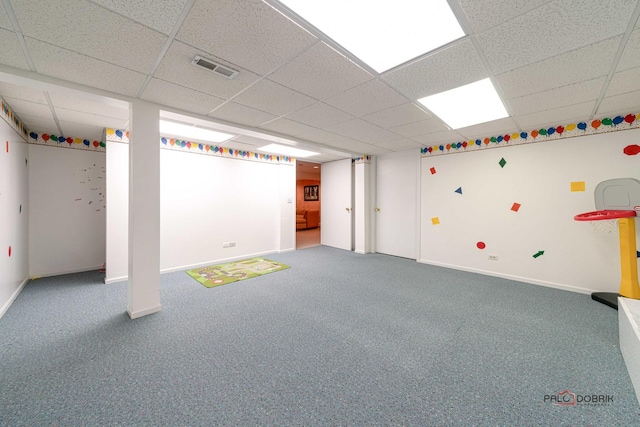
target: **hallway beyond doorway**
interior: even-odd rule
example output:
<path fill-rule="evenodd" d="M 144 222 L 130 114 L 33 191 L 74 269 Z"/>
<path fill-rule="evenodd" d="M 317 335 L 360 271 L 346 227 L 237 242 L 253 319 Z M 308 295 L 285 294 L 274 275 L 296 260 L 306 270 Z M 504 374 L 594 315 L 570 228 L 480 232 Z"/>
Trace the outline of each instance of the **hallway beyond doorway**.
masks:
<path fill-rule="evenodd" d="M 310 247 L 317 246 L 321 244 L 320 227 L 316 227 L 316 228 L 304 230 L 300 230 L 296 232 L 296 249 L 302 249 Z"/>

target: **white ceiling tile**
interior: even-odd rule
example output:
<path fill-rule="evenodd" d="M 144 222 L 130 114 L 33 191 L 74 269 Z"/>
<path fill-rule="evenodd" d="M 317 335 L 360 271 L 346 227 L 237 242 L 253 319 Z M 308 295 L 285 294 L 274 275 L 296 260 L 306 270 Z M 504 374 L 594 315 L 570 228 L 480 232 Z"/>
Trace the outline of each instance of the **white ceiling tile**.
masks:
<path fill-rule="evenodd" d="M 592 79 L 598 77 L 607 75 L 621 40 L 623 36 L 619 36 L 575 50 L 568 52 L 501 74 L 496 77 L 498 83 L 505 95 L 509 98 L 526 95 L 568 85 L 573 83 Z"/>
<path fill-rule="evenodd" d="M 376 78 L 349 90 L 326 99 L 325 102 L 347 112 L 356 116 L 361 116 L 389 108 L 393 106 L 406 103 L 407 100 L 381 81 Z"/>
<path fill-rule="evenodd" d="M 344 137 L 337 136 L 336 138 L 331 141 L 325 144 L 342 150 L 344 150 L 363 155 L 367 154 L 372 155 L 384 154 L 391 151 L 374 145 Z"/>
<path fill-rule="evenodd" d="M 265 79 L 258 82 L 254 85 L 234 98 L 233 101 L 256 109 L 280 116 L 286 115 L 294 111 L 315 103 L 314 99 L 273 82 Z"/>
<path fill-rule="evenodd" d="M 87 113 L 102 117 L 116 118 L 116 119 L 128 121 L 129 117 L 129 108 L 120 108 L 113 106 L 104 104 L 57 92 L 50 91 L 49 94 L 51 101 L 55 108 L 59 108 Z"/>
<path fill-rule="evenodd" d="M 447 126 L 446 126 L 439 120 L 431 118 L 427 120 L 424 120 L 390 128 L 391 131 L 397 134 L 401 135 L 405 137 L 411 137 L 419 135 L 423 135 L 429 133 L 439 132 L 448 130 Z"/>
<path fill-rule="evenodd" d="M 153 78 L 142 94 L 141 99 L 173 107 L 200 114 L 206 114 L 224 102 L 224 100 L 213 96 L 158 79 Z"/>
<path fill-rule="evenodd" d="M 289 135 L 313 142 L 324 142 L 334 139 L 335 135 L 329 132 L 290 120 L 284 118 L 280 118 L 261 126 L 261 129 L 265 129 L 287 135 Z"/>
<path fill-rule="evenodd" d="M 269 76 L 269 79 L 317 99 L 323 99 L 357 86 L 373 78 L 373 76 L 342 55 L 321 42 L 316 44 Z"/>
<path fill-rule="evenodd" d="M 575 104 L 598 99 L 606 78 L 603 77 L 594 79 L 533 94 L 515 98 L 509 100 L 512 114 L 518 116 Z"/>
<path fill-rule="evenodd" d="M 39 133 L 45 133 L 57 135 L 59 132 L 56 124 L 51 114 L 47 117 L 29 114 L 19 114 L 20 119 L 25 123 L 29 130 Z"/>
<path fill-rule="evenodd" d="M 322 128 L 353 119 L 354 116 L 336 108 L 330 106 L 321 102 L 319 102 L 287 115 L 287 118 L 292 120 L 310 125 L 315 127 Z"/>
<path fill-rule="evenodd" d="M 477 33 L 490 28 L 549 2 L 549 0 L 496 0 L 490 1 L 468 0 L 458 0 L 463 9 L 466 17 L 475 32 Z"/>
<path fill-rule="evenodd" d="M 0 28 L 6 29 L 9 30 L 13 30 L 12 26 L 9 19 L 3 4 L 0 3 Z"/>
<path fill-rule="evenodd" d="M 615 73 L 612 78 L 607 89 L 605 96 L 609 97 L 626 93 L 640 90 L 640 67 L 629 69 Z"/>
<path fill-rule="evenodd" d="M 0 82 L 0 96 L 4 96 L 6 100 L 8 96 L 9 97 L 32 102 L 40 104 L 48 104 L 43 91 L 26 87 L 16 85 L 9 83 L 4 82 Z"/>
<path fill-rule="evenodd" d="M 356 139 L 369 143 L 376 143 L 399 139 L 398 135 L 388 131 L 361 119 L 356 119 L 352 120 L 327 127 L 326 130 L 349 138 Z"/>
<path fill-rule="evenodd" d="M 27 114 L 33 117 L 53 117 L 50 108 L 48 104 L 43 104 L 35 102 L 27 101 L 15 98 L 5 97 L 6 101 L 18 115 L 20 117 Z"/>
<path fill-rule="evenodd" d="M 117 118 L 99 115 L 83 111 L 75 110 L 71 110 L 59 107 L 54 107 L 55 113 L 63 128 L 66 132 L 65 126 L 62 126 L 62 122 L 71 123 L 82 123 L 88 126 L 92 126 L 96 128 L 105 128 L 105 127 L 117 129 L 122 129 L 128 126 L 128 118 Z"/>
<path fill-rule="evenodd" d="M 265 3 L 259 0 L 247 0 L 241 1 L 227 0 L 215 2 L 208 0 L 196 0 L 176 38 L 234 64 L 262 75 L 272 71 L 297 55 L 315 42 L 316 38 Z"/>
<path fill-rule="evenodd" d="M 462 136 L 456 132 L 452 130 L 430 133 L 413 137 L 411 139 L 419 143 L 423 146 L 435 145 L 436 144 L 456 142 L 462 140 Z"/>
<path fill-rule="evenodd" d="M 12 3 L 23 33 L 26 36 L 95 58 L 132 70 L 145 73 L 149 73 L 167 38 L 166 36 L 96 5 L 83 0 L 65 0 L 64 8 L 56 1 L 23 0 Z M 53 24 L 59 31 L 52 31 Z M 56 67 L 65 62 L 57 61 Z"/>
<path fill-rule="evenodd" d="M 637 0 L 556 0 L 544 6 L 528 12 L 487 31 L 477 34 L 477 39 L 490 65 L 495 73 L 501 73 L 612 37 L 624 33 Z"/>
<path fill-rule="evenodd" d="M 563 125 L 588 119 L 595 105 L 595 101 L 590 101 L 584 103 L 533 113 L 516 117 L 519 124 L 526 131 L 551 126 Z"/>
<path fill-rule="evenodd" d="M 598 108 L 597 113 L 599 116 L 611 114 L 625 114 L 632 113 L 640 115 L 640 91 L 636 91 L 634 92 L 630 92 L 619 95 L 604 98 L 601 102 Z"/>
<path fill-rule="evenodd" d="M 382 127 L 384 128 L 388 128 L 421 121 L 432 118 L 429 114 L 413 103 L 406 103 L 363 116 L 362 119 Z"/>
<path fill-rule="evenodd" d="M 410 99 L 415 100 L 451 89 L 483 79 L 489 75 L 469 38 L 465 38 L 431 54 L 421 59 L 383 74 L 381 78 Z"/>
<path fill-rule="evenodd" d="M 33 39 L 27 38 L 26 42 L 36 68 L 39 73 L 69 81 L 130 96 L 136 96 L 145 79 L 145 75 L 140 73 L 105 62 Z"/>
<path fill-rule="evenodd" d="M 17 37 L 15 33 L 4 29 L 0 29 L 0 46 L 3 46 L 0 50 L 0 63 L 25 70 L 29 70 L 29 67 Z"/>
<path fill-rule="evenodd" d="M 422 146 L 418 143 L 413 140 L 406 138 L 396 140 L 384 142 L 376 144 L 374 145 L 393 151 L 403 151 L 411 149 L 416 149 Z"/>
<path fill-rule="evenodd" d="M 458 132 L 468 140 L 484 137 L 489 137 L 499 135 L 510 134 L 519 131 L 518 127 L 511 117 L 500 119 L 489 122 L 466 127 L 464 128 L 457 129 Z"/>
<path fill-rule="evenodd" d="M 92 141 L 101 141 L 103 138 L 103 134 L 104 128 L 90 125 L 80 122 L 70 122 L 60 121 L 60 126 L 63 132 L 63 136 L 67 137 L 85 139 Z M 120 129 L 124 128 L 120 126 L 113 128 Z"/>
<path fill-rule="evenodd" d="M 632 68 L 640 67 L 640 28 L 632 32 L 628 40 L 622 55 L 620 59 L 616 70 L 621 71 Z"/>
<path fill-rule="evenodd" d="M 102 6 L 162 33 L 167 34 L 171 33 L 188 0 L 89 0 Z"/>
<path fill-rule="evenodd" d="M 228 141 L 232 141 L 235 143 L 239 143 L 243 144 L 247 146 L 256 147 L 260 147 L 266 145 L 270 143 L 268 140 L 244 135 L 238 135 Z M 228 140 L 221 144 L 227 145 Z"/>
<path fill-rule="evenodd" d="M 230 122 L 238 124 L 256 127 L 271 120 L 275 120 L 278 116 L 258 110 L 239 104 L 232 102 L 226 102 L 215 110 L 209 114 L 209 116 Z"/>
<path fill-rule="evenodd" d="M 174 41 L 160 63 L 154 77 L 212 95 L 227 99 L 238 93 L 259 79 L 258 75 L 222 60 L 210 54 L 194 48 L 178 41 Z M 198 66 L 191 64 L 196 54 L 236 70 L 240 73 L 233 79 L 229 79 Z"/>

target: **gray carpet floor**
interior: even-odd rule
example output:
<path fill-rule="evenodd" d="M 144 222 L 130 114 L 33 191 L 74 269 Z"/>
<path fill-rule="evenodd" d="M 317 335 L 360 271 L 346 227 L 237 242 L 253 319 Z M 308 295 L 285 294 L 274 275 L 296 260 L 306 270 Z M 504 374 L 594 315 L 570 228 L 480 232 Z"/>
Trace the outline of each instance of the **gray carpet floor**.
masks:
<path fill-rule="evenodd" d="M 640 408 L 618 347 L 617 311 L 592 301 L 589 296 L 421 264 L 414 261 L 377 254 L 362 255 L 322 246 L 267 257 L 290 265 L 291 269 L 207 290 L 183 272 L 161 275 L 161 312 L 132 321 L 126 314 L 126 283 L 105 285 L 98 271 L 30 281 L 0 322 L 0 426 L 69 426 L 122 425 L 131 426 L 294 425 L 539 426 L 640 426 Z M 544 398 L 568 390 L 579 396 L 608 395 L 612 400 L 603 406 L 581 402 L 572 407 L 555 406 Z"/>

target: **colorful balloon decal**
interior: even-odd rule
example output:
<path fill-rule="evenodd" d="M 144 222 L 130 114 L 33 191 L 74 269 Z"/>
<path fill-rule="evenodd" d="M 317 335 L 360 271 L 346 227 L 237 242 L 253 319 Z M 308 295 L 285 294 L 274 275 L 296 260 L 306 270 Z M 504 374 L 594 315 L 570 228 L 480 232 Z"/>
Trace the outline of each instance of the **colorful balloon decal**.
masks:
<path fill-rule="evenodd" d="M 493 136 L 480 139 L 461 141 L 444 145 L 437 145 L 421 148 L 421 156 L 445 154 L 472 149 L 491 148 L 495 146 L 500 146 L 511 143 L 520 144 L 547 141 L 553 139 L 558 139 L 627 129 L 640 128 L 640 115 L 631 113 L 626 115 L 620 115 L 613 117 L 607 117 L 600 119 L 595 119 L 588 123 L 584 122 L 573 123 L 545 128 L 535 129 L 528 132 L 524 132 Z"/>
<path fill-rule="evenodd" d="M 623 150 L 624 154 L 628 155 L 629 156 L 636 155 L 640 153 L 640 145 L 634 144 L 635 145 L 630 145 L 626 146 Z"/>
<path fill-rule="evenodd" d="M 160 137 L 160 148 L 187 151 L 198 154 L 215 155 L 230 158 L 246 160 L 292 164 L 296 160 L 292 157 L 286 156 L 276 156 L 222 147 L 172 138 Z M 106 129 L 106 136 L 107 141 L 129 143 L 129 133 L 120 130 Z M 352 162 L 371 162 L 371 155 L 366 155 L 352 160 Z M 106 143 L 94 141 L 93 145 L 97 144 L 101 147 L 106 147 Z"/>
<path fill-rule="evenodd" d="M 486 248 L 486 244 L 484 242 L 480 241 L 479 240 L 476 245 L 478 249 L 482 249 L 481 250 Z"/>
<path fill-rule="evenodd" d="M 29 134 L 29 132 L 24 124 L 17 115 L 10 107 L 5 101 L 2 97 L 0 97 L 2 108 L 2 112 L 6 118 L 8 123 L 19 133 L 24 135 L 26 138 Z"/>

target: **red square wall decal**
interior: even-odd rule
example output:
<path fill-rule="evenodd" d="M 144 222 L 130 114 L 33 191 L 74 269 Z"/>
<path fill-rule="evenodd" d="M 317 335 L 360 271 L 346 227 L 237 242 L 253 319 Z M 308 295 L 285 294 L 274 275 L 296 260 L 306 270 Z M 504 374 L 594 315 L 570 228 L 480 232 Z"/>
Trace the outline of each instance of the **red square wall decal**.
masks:
<path fill-rule="evenodd" d="M 430 170 L 431 174 L 435 174 L 436 172 L 436 171 L 435 167 L 431 167 Z"/>
<path fill-rule="evenodd" d="M 512 207 L 511 208 L 512 211 L 517 212 L 518 212 L 518 211 L 521 206 L 521 204 L 517 203 L 513 203 Z"/>

